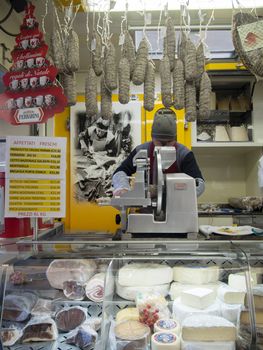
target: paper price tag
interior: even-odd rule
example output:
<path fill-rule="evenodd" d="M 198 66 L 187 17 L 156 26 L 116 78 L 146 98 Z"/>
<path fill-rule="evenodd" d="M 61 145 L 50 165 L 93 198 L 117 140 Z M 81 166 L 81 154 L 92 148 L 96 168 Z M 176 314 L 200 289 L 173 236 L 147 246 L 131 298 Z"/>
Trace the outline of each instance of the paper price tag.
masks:
<path fill-rule="evenodd" d="M 148 12 L 149 13 L 145 13 L 145 23 L 146 25 L 150 25 L 152 21 L 152 14 Z"/>
<path fill-rule="evenodd" d="M 123 45 L 124 43 L 125 38 L 124 34 L 120 34 L 119 39 L 119 45 Z"/>
<path fill-rule="evenodd" d="M 96 39 L 94 38 L 91 42 L 91 49 L 92 51 L 96 49 Z"/>

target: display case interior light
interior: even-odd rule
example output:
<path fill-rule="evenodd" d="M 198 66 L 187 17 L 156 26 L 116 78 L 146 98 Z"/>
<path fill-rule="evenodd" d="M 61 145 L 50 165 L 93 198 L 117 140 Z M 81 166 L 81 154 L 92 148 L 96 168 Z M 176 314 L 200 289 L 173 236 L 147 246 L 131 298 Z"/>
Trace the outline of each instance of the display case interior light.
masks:
<path fill-rule="evenodd" d="M 96 11 L 105 11 L 109 9 L 113 11 L 125 11 L 126 5 L 128 3 L 128 11 L 158 11 L 166 7 L 170 10 L 180 10 L 182 5 L 186 5 L 188 9 L 226 9 L 239 8 L 262 8 L 262 0 L 220 0 L 222 1 L 214 0 L 177 0 L 179 1 L 171 0 L 107 0 L 84 0 L 88 6 Z M 66 0 L 59 0 L 64 2 L 68 0 Z"/>

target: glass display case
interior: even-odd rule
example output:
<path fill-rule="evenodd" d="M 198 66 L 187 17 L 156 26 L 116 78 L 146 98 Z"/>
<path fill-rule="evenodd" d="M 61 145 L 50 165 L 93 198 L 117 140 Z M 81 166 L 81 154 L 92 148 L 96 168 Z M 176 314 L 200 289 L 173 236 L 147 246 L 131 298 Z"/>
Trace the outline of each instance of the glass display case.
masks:
<path fill-rule="evenodd" d="M 1 286 L 1 340 L 3 348 L 13 350 L 68 349 L 122 350 L 189 349 L 263 349 L 262 333 L 263 309 L 263 292 L 262 275 L 263 271 L 262 242 L 205 242 L 169 240 L 137 241 L 70 241 L 58 242 L 46 241 L 32 242 L 28 241 L 19 241 L 12 255 L 8 247 L 2 247 Z"/>

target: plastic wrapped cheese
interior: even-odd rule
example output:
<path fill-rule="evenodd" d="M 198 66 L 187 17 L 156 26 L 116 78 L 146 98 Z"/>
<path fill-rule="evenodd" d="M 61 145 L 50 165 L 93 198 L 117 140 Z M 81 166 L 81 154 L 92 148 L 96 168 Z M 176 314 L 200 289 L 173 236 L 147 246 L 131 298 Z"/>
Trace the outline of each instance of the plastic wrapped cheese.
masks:
<path fill-rule="evenodd" d="M 182 303 L 181 298 L 178 298 L 174 300 L 173 305 L 173 318 L 178 320 L 180 323 L 187 317 L 192 316 L 190 315 L 205 314 L 210 315 L 221 316 L 221 305 L 219 301 L 217 300 L 211 305 L 209 307 L 202 310 L 186 306 Z"/>
<path fill-rule="evenodd" d="M 235 274 L 230 274 L 228 277 L 228 285 L 232 288 L 241 291 L 245 292 L 247 291 L 246 282 L 246 278 L 244 273 L 237 273 Z M 261 280 L 261 274 L 260 274 L 256 272 L 252 272 L 250 282 L 252 286 L 254 286 L 258 284 Z"/>
<path fill-rule="evenodd" d="M 173 269 L 173 280 L 181 283 L 198 285 L 212 283 L 217 282 L 219 279 L 219 266 L 175 266 Z"/>
<path fill-rule="evenodd" d="M 203 309 L 207 308 L 215 302 L 216 296 L 213 290 L 212 289 L 204 288 L 195 288 L 182 292 L 181 299 L 183 304 L 194 308 Z"/>
<path fill-rule="evenodd" d="M 221 313 L 222 317 L 235 324 L 237 324 L 238 321 L 240 316 L 240 313 L 242 309 L 242 305 L 240 304 L 227 304 L 222 302 L 221 305 Z"/>
<path fill-rule="evenodd" d="M 224 303 L 231 304 L 244 304 L 245 292 L 232 288 L 226 284 L 222 284 L 218 289 L 218 298 L 224 302 Z"/>
<path fill-rule="evenodd" d="M 173 282 L 172 284 L 171 282 L 169 294 L 172 300 L 174 300 L 179 297 L 181 296 L 182 292 L 186 291 L 190 289 L 197 288 L 205 288 L 212 289 L 217 295 L 217 291 L 222 282 L 218 282 L 206 284 L 197 285 L 193 286 L 193 284 L 186 284 L 177 282 Z"/>
<path fill-rule="evenodd" d="M 115 326 L 114 331 L 116 337 L 117 349 L 145 349 L 149 341 L 150 333 L 150 328 L 146 325 L 137 321 L 133 320 L 128 320 L 123 322 L 119 323 Z"/>
<path fill-rule="evenodd" d="M 133 308 L 129 307 L 121 310 L 116 314 L 116 323 L 122 322 L 128 320 L 134 320 L 139 321 L 139 312 L 137 308 Z"/>
<path fill-rule="evenodd" d="M 97 266 L 94 260 L 88 259 L 58 259 L 52 261 L 47 270 L 46 273 L 47 278 L 51 286 L 58 289 L 63 289 L 63 284 L 65 281 L 74 280 L 83 284 L 87 282 L 96 272 Z"/>
<path fill-rule="evenodd" d="M 235 341 L 236 339 L 237 333 L 235 325 L 222 317 L 215 316 L 203 314 L 186 317 L 182 324 L 182 339 L 185 341 L 205 341 L 209 342 L 216 341 Z"/>
<path fill-rule="evenodd" d="M 198 342 L 186 341 L 182 340 L 181 343 L 181 350 L 235 350 L 236 348 L 235 343 L 234 341 L 222 342 Z"/>
<path fill-rule="evenodd" d="M 152 335 L 151 340 L 151 349 L 154 350 L 180 350 L 180 340 L 179 336 L 173 333 L 169 332 L 157 332 Z"/>
<path fill-rule="evenodd" d="M 179 322 L 173 319 L 160 319 L 154 323 L 154 332 L 169 332 L 174 333 L 178 335 L 180 334 L 180 327 Z"/>
<path fill-rule="evenodd" d="M 118 283 L 122 286 L 134 287 L 141 286 L 152 286 L 166 284 L 171 282 L 173 277 L 173 272 L 172 268 L 167 265 L 163 264 L 147 263 L 132 263 L 123 266 L 118 273 Z"/>
<path fill-rule="evenodd" d="M 138 293 L 158 293 L 163 296 L 166 297 L 168 294 L 170 286 L 170 284 L 157 285 L 153 286 L 133 286 L 129 287 L 121 286 L 116 280 L 116 293 L 121 297 L 124 299 L 128 300 L 135 301 L 137 292 Z"/>

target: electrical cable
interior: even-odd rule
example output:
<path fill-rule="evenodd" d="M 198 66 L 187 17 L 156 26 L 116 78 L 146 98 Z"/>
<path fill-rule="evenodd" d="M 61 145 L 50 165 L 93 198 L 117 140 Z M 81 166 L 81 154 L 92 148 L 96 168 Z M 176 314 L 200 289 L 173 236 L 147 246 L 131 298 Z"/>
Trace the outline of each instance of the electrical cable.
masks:
<path fill-rule="evenodd" d="M 11 3 L 11 6 L 7 14 L 4 18 L 0 20 L 0 24 L 1 24 L 7 20 L 10 16 L 13 10 L 13 6 Z"/>
<path fill-rule="evenodd" d="M 19 35 L 19 33 L 17 34 L 13 34 L 4 29 L 0 24 L 0 30 L 1 30 L 6 34 L 10 36 L 11 36 L 15 37 Z"/>

